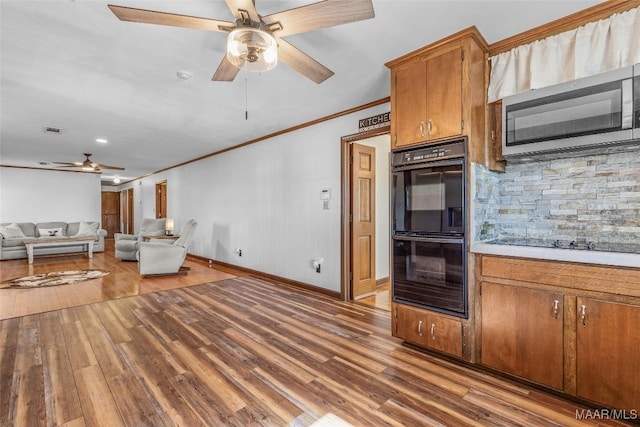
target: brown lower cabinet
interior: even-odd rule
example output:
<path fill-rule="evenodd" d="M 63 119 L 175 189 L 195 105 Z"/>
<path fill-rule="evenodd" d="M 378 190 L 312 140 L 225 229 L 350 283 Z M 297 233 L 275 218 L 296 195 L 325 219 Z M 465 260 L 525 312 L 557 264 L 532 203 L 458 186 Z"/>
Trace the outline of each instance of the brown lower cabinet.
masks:
<path fill-rule="evenodd" d="M 392 335 L 423 348 L 433 350 L 490 368 L 590 402 L 597 406 L 626 411 L 640 410 L 640 353 L 638 339 L 640 328 L 640 269 L 485 255 L 478 259 L 475 318 L 462 319 L 403 304 L 392 303 Z"/>
<path fill-rule="evenodd" d="M 484 365 L 559 390 L 563 390 L 563 295 L 560 293 L 503 285 L 488 282 L 482 284 L 482 361 Z"/>
<path fill-rule="evenodd" d="M 587 298 L 577 298 L 577 312 L 578 316 L 576 356 L 577 366 L 577 395 L 589 400 L 629 411 L 640 409 L 640 351 L 638 341 L 638 333 L 640 326 L 640 307 L 632 305 Z"/>
<path fill-rule="evenodd" d="M 454 356 L 459 357 L 463 357 L 463 330 L 461 321 L 418 308 L 406 305 L 394 303 L 393 330 L 394 336 L 423 347 L 445 353 Z"/>
<path fill-rule="evenodd" d="M 638 333 L 640 326 L 640 269 L 492 256 L 485 256 L 481 258 L 479 297 L 481 307 L 480 324 L 476 333 L 480 338 L 480 363 L 490 368 L 546 386 L 609 408 L 629 411 L 640 409 L 640 351 L 638 347 Z"/>

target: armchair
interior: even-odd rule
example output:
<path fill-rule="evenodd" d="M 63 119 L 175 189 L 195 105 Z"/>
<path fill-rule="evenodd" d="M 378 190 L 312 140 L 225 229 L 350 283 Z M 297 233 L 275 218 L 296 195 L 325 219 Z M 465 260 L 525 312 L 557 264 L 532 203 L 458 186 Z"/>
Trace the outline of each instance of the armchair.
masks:
<path fill-rule="evenodd" d="M 115 257 L 121 260 L 134 261 L 137 259 L 136 255 L 138 251 L 138 244 L 143 241 L 143 236 L 159 236 L 165 234 L 165 218 L 156 219 L 150 218 L 144 218 L 140 227 L 139 233 L 134 235 L 130 234 L 116 233 L 114 234 L 115 244 Z"/>
<path fill-rule="evenodd" d="M 151 242 L 139 242 L 138 263 L 139 273 L 144 276 L 153 275 L 186 274 L 187 268 L 182 267 L 187 254 L 188 247 L 193 237 L 197 222 L 192 219 L 187 222 L 183 229 L 179 238 L 172 244 Z"/>

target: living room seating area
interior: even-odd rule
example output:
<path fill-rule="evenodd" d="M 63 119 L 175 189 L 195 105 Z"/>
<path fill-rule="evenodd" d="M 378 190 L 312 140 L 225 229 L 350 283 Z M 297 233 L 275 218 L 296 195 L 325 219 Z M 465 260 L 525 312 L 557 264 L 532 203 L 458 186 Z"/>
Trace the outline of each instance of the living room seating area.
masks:
<path fill-rule="evenodd" d="M 193 237 L 194 232 L 197 226 L 197 222 L 191 218 L 186 224 L 183 229 L 179 238 L 173 242 L 168 243 L 162 242 L 139 242 L 138 265 L 140 274 L 144 276 L 153 275 L 161 275 L 186 273 L 182 266 L 186 258 L 188 247 Z"/>
<path fill-rule="evenodd" d="M 115 258 L 125 261 L 137 261 L 137 254 L 139 247 L 139 243 L 143 242 L 145 237 L 154 236 L 163 236 L 165 233 L 166 219 L 162 218 L 157 219 L 151 218 L 144 218 L 143 220 L 138 234 L 114 233 L 115 245 Z"/>
<path fill-rule="evenodd" d="M 104 240 L 107 233 L 104 229 L 99 228 L 99 222 L 49 222 L 33 223 L 29 222 L 11 223 L 0 223 L 0 230 L 1 241 L 0 246 L 0 260 L 29 258 L 24 240 L 42 239 L 43 242 L 49 239 L 57 239 L 61 244 L 38 248 L 38 254 L 48 255 L 74 253 L 83 251 L 83 243 L 69 244 L 63 240 L 78 237 L 94 237 L 93 252 L 103 252 L 105 247 Z"/>

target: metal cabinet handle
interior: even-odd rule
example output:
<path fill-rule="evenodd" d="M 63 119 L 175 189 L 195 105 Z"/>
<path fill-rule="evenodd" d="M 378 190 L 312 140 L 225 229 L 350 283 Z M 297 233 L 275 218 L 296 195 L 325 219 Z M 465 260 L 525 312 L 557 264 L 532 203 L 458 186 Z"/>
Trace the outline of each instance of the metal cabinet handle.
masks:
<path fill-rule="evenodd" d="M 559 300 L 555 300 L 553 301 L 554 305 L 554 319 L 558 320 L 559 310 Z"/>
<path fill-rule="evenodd" d="M 433 322 L 431 325 L 431 334 L 432 340 L 435 340 L 435 325 Z"/>
<path fill-rule="evenodd" d="M 425 137 L 424 128 L 424 121 L 421 121 L 420 124 L 420 133 L 422 137 Z"/>
<path fill-rule="evenodd" d="M 428 130 L 428 134 L 431 135 L 432 133 L 432 121 L 430 118 L 428 121 L 428 127 L 427 125 Z"/>
<path fill-rule="evenodd" d="M 586 326 L 586 314 L 587 306 L 585 305 L 581 305 L 581 320 L 582 326 Z"/>
<path fill-rule="evenodd" d="M 422 326 L 423 322 L 421 319 L 418 323 L 418 335 L 422 337 L 423 336 L 422 331 Z"/>

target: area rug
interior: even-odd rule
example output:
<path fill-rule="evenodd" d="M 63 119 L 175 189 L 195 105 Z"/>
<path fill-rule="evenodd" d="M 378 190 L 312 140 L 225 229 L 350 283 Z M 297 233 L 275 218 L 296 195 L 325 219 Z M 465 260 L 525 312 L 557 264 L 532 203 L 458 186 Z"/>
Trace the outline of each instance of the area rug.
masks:
<path fill-rule="evenodd" d="M 79 282 L 103 277 L 111 273 L 107 271 L 99 270 L 69 270 L 67 271 L 62 271 L 39 274 L 12 279 L 4 282 L 0 284 L 0 288 L 32 288 L 53 286 L 70 284 Z"/>

